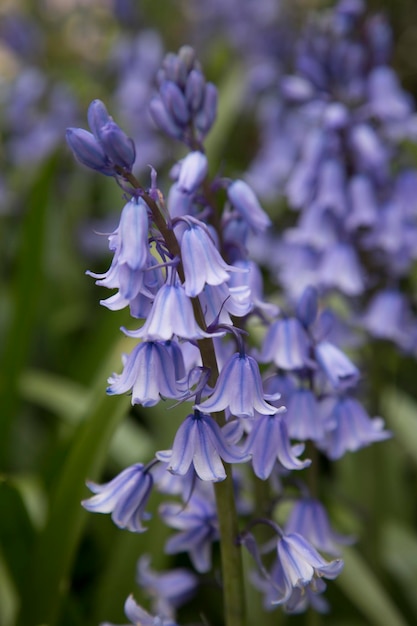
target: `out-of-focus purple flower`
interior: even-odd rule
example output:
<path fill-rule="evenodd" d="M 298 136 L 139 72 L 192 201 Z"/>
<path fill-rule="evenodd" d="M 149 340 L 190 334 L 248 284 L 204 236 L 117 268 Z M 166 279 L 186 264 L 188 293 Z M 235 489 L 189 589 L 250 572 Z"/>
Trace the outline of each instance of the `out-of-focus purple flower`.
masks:
<path fill-rule="evenodd" d="M 137 604 L 132 595 L 127 598 L 124 607 L 125 615 L 130 621 L 130 626 L 178 626 L 170 617 L 168 617 L 161 615 L 154 616 L 150 614 Z M 115 626 L 107 622 L 100 625 L 101 626 Z"/>
<path fill-rule="evenodd" d="M 318 293 L 316 288 L 312 286 L 308 286 L 304 291 L 297 303 L 296 312 L 296 316 L 306 329 L 315 322 L 318 312 Z"/>
<path fill-rule="evenodd" d="M 371 419 L 363 407 L 357 400 L 347 397 L 340 397 L 323 403 L 324 418 L 329 420 L 329 427 L 323 440 L 318 445 L 323 452 L 332 460 L 340 459 L 348 451 L 355 451 L 376 442 L 386 440 L 392 436 L 391 432 L 384 429 L 384 420 L 378 417 Z"/>
<path fill-rule="evenodd" d="M 133 532 L 142 533 L 147 529 L 142 524 L 143 520 L 149 519 L 149 515 L 144 511 L 153 485 L 153 479 L 151 474 L 143 464 L 138 463 L 127 468 L 109 482 L 101 485 L 91 482 L 86 483 L 95 495 L 82 502 L 83 507 L 91 512 L 102 513 L 111 513 L 112 521 L 120 528 L 125 528 Z"/>
<path fill-rule="evenodd" d="M 263 232 L 270 226 L 271 220 L 261 207 L 255 194 L 249 185 L 242 180 L 236 180 L 228 186 L 227 191 L 229 200 L 232 205 L 241 216 L 255 232 Z"/>
<path fill-rule="evenodd" d="M 158 615 L 174 619 L 175 615 L 175 610 L 189 600 L 194 594 L 198 585 L 198 578 L 194 573 L 185 568 L 177 568 L 167 571 L 161 572 L 157 572 L 151 569 L 150 564 L 151 559 L 149 555 L 142 555 L 138 562 L 137 569 L 137 581 L 139 585 L 152 599 L 152 611 Z"/>
<path fill-rule="evenodd" d="M 125 393 L 132 390 L 132 404 L 141 404 L 146 407 L 153 406 L 159 402 L 161 396 L 168 398 L 178 398 L 182 395 L 178 388 L 174 361 L 165 344 L 158 342 L 140 342 L 128 356 L 124 358 L 124 369 L 121 375 L 114 374 L 108 379 L 109 385 L 107 391 L 109 395 Z"/>
<path fill-rule="evenodd" d="M 302 536 L 314 546 L 317 550 L 336 557 L 340 555 L 340 550 L 338 544 L 346 545 L 350 544 L 354 541 L 353 537 L 342 535 L 334 531 L 331 526 L 325 507 L 316 499 L 309 497 L 304 497 L 295 502 L 285 526 L 285 533 L 297 533 Z"/>
<path fill-rule="evenodd" d="M 193 151 L 186 156 L 181 162 L 181 166 L 179 176 L 177 182 L 178 187 L 181 191 L 189 194 L 195 191 L 203 181 L 208 171 L 208 163 L 207 158 L 201 151 Z"/>
<path fill-rule="evenodd" d="M 204 414 L 197 410 L 186 418 L 177 431 L 171 451 L 158 452 L 156 456 L 160 460 L 168 463 L 167 469 L 175 474 L 186 475 L 192 463 L 198 477 L 204 481 L 217 481 L 224 480 L 226 476 L 222 460 L 228 463 L 239 463 L 249 461 L 250 455 L 229 444 L 220 427 L 210 415 Z"/>
<path fill-rule="evenodd" d="M 415 346 L 416 334 L 416 325 L 412 318 L 412 314 L 410 308 L 406 295 L 395 289 L 387 289 L 375 294 L 361 320 L 362 325 L 375 337 L 393 341 L 404 350 L 413 350 Z"/>
<path fill-rule="evenodd" d="M 186 506 L 182 504 L 162 504 L 159 510 L 160 515 L 167 525 L 180 531 L 179 533 L 168 539 L 165 549 L 168 554 L 175 554 L 187 551 L 196 570 L 201 573 L 209 571 L 211 567 L 211 556 L 212 542 L 219 540 L 219 534 L 216 510 L 212 488 L 208 483 L 203 483 L 196 486 Z"/>
<path fill-rule="evenodd" d="M 99 100 L 94 100 L 90 105 L 88 113 L 88 119 L 92 134 L 80 128 L 68 128 L 66 134 L 67 142 L 74 155 L 83 165 L 109 176 L 117 175 L 117 167 L 131 172 L 136 156 L 134 142 L 120 128 L 108 114 L 105 105 Z"/>
<path fill-rule="evenodd" d="M 216 412 L 229 408 L 232 415 L 239 417 L 253 417 L 255 411 L 264 415 L 268 415 L 276 413 L 278 409 L 265 401 L 265 398 L 270 399 L 263 391 L 261 378 L 258 365 L 253 357 L 238 352 L 233 354 L 221 370 L 212 395 L 204 401 L 195 405 L 196 408 L 204 412 Z"/>
<path fill-rule="evenodd" d="M 326 424 L 323 418 L 317 402 L 316 397 L 310 389 L 300 388 L 295 390 L 290 394 L 286 404 L 287 408 L 287 412 L 283 416 L 287 427 L 289 436 L 294 439 L 301 441 L 311 440 L 318 441 L 322 440 L 326 431 Z"/>
<path fill-rule="evenodd" d="M 355 386 L 360 377 L 360 373 L 358 369 L 342 351 L 334 345 L 328 341 L 321 341 L 315 346 L 314 351 L 316 359 L 326 377 L 335 389 L 342 390 Z"/>
<path fill-rule="evenodd" d="M 294 370 L 312 366 L 312 360 L 310 356 L 311 342 L 305 330 L 298 319 L 294 317 L 290 317 L 277 320 L 271 324 L 265 336 L 261 352 L 259 358 L 261 362 L 273 362 L 279 367 L 285 370 Z"/>
<path fill-rule="evenodd" d="M 282 415 L 277 414 L 273 415 L 262 415 L 257 418 L 252 426 L 252 429 L 244 446 L 245 451 L 249 453 L 252 457 L 252 463 L 255 474 L 264 481 L 270 476 L 277 459 L 286 470 L 299 470 L 309 466 L 311 462 L 309 459 L 302 461 L 296 457 L 303 451 L 304 446 L 291 446 L 286 425 Z"/>

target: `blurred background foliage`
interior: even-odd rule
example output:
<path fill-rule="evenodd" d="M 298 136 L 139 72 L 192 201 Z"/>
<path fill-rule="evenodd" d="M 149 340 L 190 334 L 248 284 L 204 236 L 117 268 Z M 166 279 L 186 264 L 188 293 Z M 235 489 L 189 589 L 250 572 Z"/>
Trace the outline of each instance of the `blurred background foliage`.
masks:
<path fill-rule="evenodd" d="M 154 568 L 167 568 L 175 562 L 160 551 L 167 531 L 156 518 L 145 535 L 137 536 L 118 530 L 107 516 L 91 516 L 79 506 L 86 493 L 85 478 L 106 480 L 132 462 L 149 460 L 156 449 L 168 448 L 181 416 L 181 407 L 165 413 L 163 403 L 154 409 L 131 408 L 129 397 L 106 397 L 106 376 L 120 369 L 120 355 L 133 345 L 118 330 L 127 320 L 125 311 L 113 313 L 99 306 L 100 290 L 84 273 L 87 268 L 98 272 L 107 268 L 106 238 L 95 236 L 94 231 L 111 232 L 122 204 L 121 192 L 112 181 L 84 170 L 75 163 L 63 139 L 66 126 L 85 126 L 86 110 L 91 99 L 102 98 L 119 124 L 136 137 L 142 181 L 148 184 L 150 163 L 157 167 L 161 189 L 174 161 L 182 156 L 181 150 L 152 127 L 145 107 L 153 88 L 154 74 L 164 53 L 188 43 L 194 46 L 208 76 L 220 90 L 219 120 L 207 146 L 212 167 L 236 176 L 245 171 L 259 141 L 255 119 L 256 99 L 242 106 L 246 71 L 243 49 L 246 37 L 262 37 L 262 20 L 250 22 L 235 40 L 231 34 L 239 2 L 100 0 L 3 0 L 0 4 L 0 277 L 0 626 L 31 626 L 36 624 L 86 626 L 105 620 L 124 624 L 123 603 L 129 592 L 146 604 L 134 582 L 137 557 L 152 552 Z M 416 518 L 417 419 L 416 360 L 402 355 L 386 342 L 372 342 L 361 355 L 361 366 L 375 397 L 375 409 L 384 416 L 395 438 L 336 462 L 321 491 L 332 490 L 353 512 L 346 516 L 346 505 L 331 512 L 343 530 L 357 534 L 358 546 L 346 552 L 346 569 L 338 582 L 328 587 L 332 613 L 325 617 L 273 615 L 272 624 L 395 625 L 417 623 L 417 547 Z M 414 0 L 372 0 L 369 9 L 386 12 L 393 28 L 395 67 L 406 90 L 417 95 L 417 6 Z M 284 5 L 296 25 L 327 3 L 299 0 Z M 221 603 L 216 581 L 208 578 L 193 606 L 203 615 L 205 606 Z M 259 601 L 249 589 L 252 624 L 256 623 Z M 268 210 L 286 221 L 285 207 L 268 204 Z M 179 620 L 193 620 L 185 610 Z"/>

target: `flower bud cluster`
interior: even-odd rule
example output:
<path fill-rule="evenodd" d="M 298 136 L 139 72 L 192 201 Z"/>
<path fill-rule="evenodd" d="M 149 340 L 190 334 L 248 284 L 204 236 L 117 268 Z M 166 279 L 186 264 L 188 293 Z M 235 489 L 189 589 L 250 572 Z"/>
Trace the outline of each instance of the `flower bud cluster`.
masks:
<path fill-rule="evenodd" d="M 196 59 L 194 50 L 188 46 L 183 46 L 177 54 L 170 53 L 165 57 L 162 67 L 157 75 L 158 93 L 150 102 L 150 110 L 153 120 L 159 128 L 170 136 L 183 142 L 191 147 L 200 145 L 214 123 L 217 112 L 217 90 L 213 83 L 207 82 Z"/>

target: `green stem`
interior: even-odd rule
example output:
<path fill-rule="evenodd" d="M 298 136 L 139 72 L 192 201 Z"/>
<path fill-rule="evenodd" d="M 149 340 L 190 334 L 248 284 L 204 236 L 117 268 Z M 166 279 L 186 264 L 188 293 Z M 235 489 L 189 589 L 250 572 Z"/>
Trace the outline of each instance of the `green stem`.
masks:
<path fill-rule="evenodd" d="M 225 464 L 227 476 L 225 480 L 214 484 L 218 520 L 219 526 L 223 588 L 224 620 L 225 626 L 245 626 L 245 597 L 241 548 L 237 544 L 236 540 L 238 535 L 238 519 L 234 494 L 232 466 Z M 150 209 L 155 223 L 164 240 L 171 255 L 178 258 L 177 272 L 183 283 L 185 279 L 180 247 L 174 232 L 168 225 L 157 203 L 143 189 L 135 177 L 131 173 L 120 172 L 133 187 L 142 191 L 141 195 Z M 213 339 L 207 338 L 198 341 L 202 359 L 203 365 L 211 371 L 209 383 L 214 386 L 219 374 Z M 203 312 L 199 298 L 191 298 L 196 321 L 203 330 L 207 329 Z M 224 411 L 212 415 L 221 427 L 225 422 Z"/>

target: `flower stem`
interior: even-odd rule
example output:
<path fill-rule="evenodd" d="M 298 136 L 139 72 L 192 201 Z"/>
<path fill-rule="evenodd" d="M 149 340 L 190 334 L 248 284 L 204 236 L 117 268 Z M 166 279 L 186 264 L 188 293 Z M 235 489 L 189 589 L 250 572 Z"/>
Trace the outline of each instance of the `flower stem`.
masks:
<path fill-rule="evenodd" d="M 223 586 L 224 620 L 225 626 L 244 626 L 246 622 L 245 617 L 245 595 L 243 577 L 243 567 L 241 549 L 235 541 L 238 534 L 238 524 L 233 487 L 232 469 L 229 464 L 226 468 L 227 476 L 225 480 L 214 484 L 218 519 L 219 523 Z"/>

